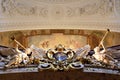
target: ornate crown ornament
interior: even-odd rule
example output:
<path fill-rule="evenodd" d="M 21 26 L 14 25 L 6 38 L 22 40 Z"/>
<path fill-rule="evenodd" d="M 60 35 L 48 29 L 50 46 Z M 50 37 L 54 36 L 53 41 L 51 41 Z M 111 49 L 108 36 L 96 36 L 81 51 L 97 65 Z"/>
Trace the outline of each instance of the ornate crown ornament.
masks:
<path fill-rule="evenodd" d="M 25 50 L 27 51 L 22 51 L 17 48 L 15 49 L 11 48 L 13 49 L 7 47 L 1 46 L 3 48 L 0 51 L 1 55 L 0 60 L 0 66 L 4 66 L 3 70 L 2 72 L 5 73 L 22 72 L 20 71 L 26 72 L 24 71 L 30 72 L 31 70 L 31 72 L 35 71 L 36 72 L 46 70 L 59 70 L 66 71 L 75 69 L 82 70 L 84 71 L 82 72 L 94 72 L 101 73 L 101 70 L 103 74 L 104 73 L 120 74 L 119 70 L 120 66 L 119 67 L 119 62 L 116 61 L 112 63 L 108 63 L 106 64 L 102 61 L 97 61 L 99 60 L 95 59 L 97 55 L 98 54 L 94 55 L 94 51 L 90 50 L 90 46 L 88 45 L 85 46 L 76 50 L 76 51 L 69 48 L 65 48 L 63 45 L 59 44 L 59 45 L 52 49 L 44 50 L 40 48 L 38 48 L 33 45 L 29 48 L 28 48 Z M 5 55 L 2 54 L 7 51 L 9 54 L 9 56 Z M 115 46 L 115 48 L 119 49 L 119 48 Z M 7 56 L 6 58 L 1 56 Z M 113 52 L 113 51 L 111 52 L 115 53 L 118 51 Z M 11 70 L 11 72 L 7 72 L 10 70 Z M 18 42 L 17 42 L 18 44 L 20 43 Z M 26 54 L 25 52 L 26 52 L 28 53 Z M 109 58 L 109 56 L 106 57 Z M 5 67 L 6 70 L 4 70 Z M 16 41 L 15 38 L 14 40 Z M 111 62 L 110 59 L 109 61 Z M 109 49 L 111 49 L 110 47 Z M 14 53 L 16 54 L 13 54 Z M 2 68 L 1 69 L 2 71 Z"/>
<path fill-rule="evenodd" d="M 119 60 L 114 58 L 114 57 L 118 58 L 120 56 L 115 56 L 115 54 L 112 58 L 112 55 L 109 55 L 109 53 L 113 54 L 119 53 L 120 47 L 119 49 L 119 45 L 117 46 L 106 49 L 104 48 L 103 43 L 104 40 L 107 35 L 110 31 L 109 29 L 108 29 L 105 34 L 99 45 L 95 49 L 94 47 L 94 51 L 92 50 L 90 50 L 90 46 L 89 45 L 85 45 L 85 46 L 76 50 L 74 50 L 70 48 L 66 48 L 61 44 L 60 44 L 56 46 L 52 50 L 52 48 L 46 50 L 41 48 L 36 47 L 33 45 L 30 46 L 30 48 L 26 48 L 16 40 L 14 36 L 11 39 L 17 43 L 17 47 L 15 48 L 9 48 L 4 46 L 0 46 L 0 66 L 4 67 L 4 68 L 9 70 L 11 68 L 13 69 L 18 68 L 17 71 L 21 68 L 19 67 L 24 67 L 23 71 L 24 70 L 28 67 L 37 68 L 37 71 L 48 70 L 63 70 L 80 69 L 78 70 L 82 69 L 84 73 L 85 72 L 96 72 L 109 73 L 120 74 L 119 69 L 120 69 L 120 65 Z M 18 49 L 18 45 L 22 47 L 25 50 L 20 50 Z M 100 45 L 103 46 L 103 50 L 99 47 Z M 106 53 L 107 51 L 107 55 Z M 4 70 L 3 72 L 5 72 Z"/>
<path fill-rule="evenodd" d="M 75 61 L 77 60 L 76 57 L 77 57 L 75 53 L 72 49 L 65 49 L 60 43 L 58 46 L 57 45 L 55 49 L 49 49 L 46 54 L 46 60 L 40 63 L 38 67 L 39 69 L 40 70 L 47 69 L 62 70 L 68 70 L 69 68 L 78 69 L 83 68 L 83 66 L 81 62 L 79 61 Z"/>

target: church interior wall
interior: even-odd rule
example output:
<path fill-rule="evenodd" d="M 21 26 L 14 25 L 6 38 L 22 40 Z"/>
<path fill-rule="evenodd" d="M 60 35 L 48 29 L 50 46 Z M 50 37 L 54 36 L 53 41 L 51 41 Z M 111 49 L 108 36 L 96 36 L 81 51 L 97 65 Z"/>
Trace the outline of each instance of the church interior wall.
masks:
<path fill-rule="evenodd" d="M 70 35 L 73 37 L 70 39 L 73 39 L 74 41 L 70 40 L 72 41 L 73 44 L 83 45 L 82 46 L 79 46 L 76 48 L 84 46 L 85 44 L 87 44 L 85 45 L 90 44 L 92 49 L 97 46 L 104 35 L 105 33 L 105 31 L 101 31 L 97 30 L 99 31 L 91 30 L 86 30 L 68 29 L 64 30 L 64 29 L 59 30 L 55 29 L 57 30 L 53 30 L 47 29 L 49 30 L 33 30 L 17 31 L 12 31 L 4 32 L 0 32 L 0 45 L 11 47 L 15 47 L 15 45 L 14 41 L 11 40 L 11 37 L 14 36 L 15 36 L 16 40 L 17 40 L 26 47 L 28 47 L 33 44 L 33 46 L 35 42 L 38 41 L 42 40 L 41 43 L 41 44 L 48 40 L 49 41 L 50 36 L 54 35 L 52 34 L 57 34 L 57 35 L 53 37 L 58 38 L 59 41 L 59 37 L 60 35 L 62 39 L 63 38 L 67 35 L 71 36 Z M 119 38 L 120 40 L 120 33 L 114 32 L 110 32 L 107 36 L 104 42 L 105 47 L 113 46 L 115 45 L 119 45 L 120 43 Z M 53 39 L 53 41 L 51 42 L 55 43 L 55 42 L 58 43 L 55 41 L 54 40 L 54 38 L 50 37 Z M 85 41 L 81 39 L 76 38 L 79 37 L 84 39 L 87 41 Z M 32 42 L 28 42 L 30 41 L 28 39 L 32 39 L 32 40 Z M 35 36 L 39 37 L 37 39 Z M 74 42 L 75 40 L 76 41 L 76 43 Z M 34 38 L 33 39 L 31 38 L 34 37 Z M 62 37 L 61 35 L 62 33 Z M 66 39 L 68 39 L 67 37 Z M 82 42 L 80 43 L 78 42 Z M 84 37 L 81 37 L 82 36 Z M 83 44 L 82 43 L 83 42 Z"/>

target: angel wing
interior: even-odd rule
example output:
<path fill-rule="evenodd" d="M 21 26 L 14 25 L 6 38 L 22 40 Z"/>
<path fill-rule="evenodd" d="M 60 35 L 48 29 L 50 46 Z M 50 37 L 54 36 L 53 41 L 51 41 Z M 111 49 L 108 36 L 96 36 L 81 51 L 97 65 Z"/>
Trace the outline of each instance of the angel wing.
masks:
<path fill-rule="evenodd" d="M 75 53 L 76 53 L 77 58 L 81 58 L 86 56 L 90 50 L 90 45 L 85 45 L 84 47 L 80 48 L 78 50 L 77 49 Z"/>
<path fill-rule="evenodd" d="M 33 45 L 31 45 L 30 48 L 32 51 L 32 56 L 35 58 L 43 59 L 46 55 L 45 52 L 46 51 Z"/>
<path fill-rule="evenodd" d="M 11 55 L 15 55 L 16 53 L 15 49 L 9 47 L 1 46 L 0 47 L 0 55 L 4 57 L 10 56 Z"/>

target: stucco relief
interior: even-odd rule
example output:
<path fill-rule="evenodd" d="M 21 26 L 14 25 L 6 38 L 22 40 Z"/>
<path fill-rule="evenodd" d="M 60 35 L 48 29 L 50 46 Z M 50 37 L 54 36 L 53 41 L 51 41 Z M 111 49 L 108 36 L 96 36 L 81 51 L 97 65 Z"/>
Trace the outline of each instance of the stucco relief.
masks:
<path fill-rule="evenodd" d="M 98 2 L 95 2 L 87 4 L 82 6 L 72 7 L 68 8 L 67 11 L 68 16 L 72 14 L 73 16 L 73 14 L 77 16 L 85 16 L 94 15 L 107 16 L 113 13 L 113 3 L 111 1 L 107 0 L 102 0 L 100 1 L 98 0 Z"/>
<path fill-rule="evenodd" d="M 47 16 L 47 12 L 48 12 L 46 7 L 42 6 L 44 7 L 39 7 L 39 8 L 36 6 L 31 6 L 24 3 L 19 2 L 21 1 L 15 0 L 2 0 L 2 3 L 1 4 L 3 13 L 7 14 L 9 16 L 14 16 L 18 15 L 27 16 L 38 16 L 36 15 L 40 16 L 44 16 L 42 17 Z"/>
<path fill-rule="evenodd" d="M 120 0 L 115 0 L 115 6 L 117 14 L 120 16 Z"/>
<path fill-rule="evenodd" d="M 11 16 L 19 15 L 24 16 L 40 16 L 44 17 L 49 15 L 50 17 L 52 14 L 53 18 L 54 16 L 58 17 L 61 13 L 63 16 L 63 17 L 78 16 L 95 15 L 106 16 L 112 13 L 113 11 L 112 6 L 113 8 L 112 0 L 90 0 L 91 2 L 86 1 L 88 0 L 75 0 L 75 2 L 78 1 L 78 3 L 66 4 L 65 3 L 61 5 L 55 4 L 53 5 L 52 3 L 53 6 L 55 5 L 59 6 L 58 10 L 53 7 L 51 7 L 51 3 L 47 4 L 47 6 L 42 3 L 39 3 L 35 5 L 34 3 L 35 1 L 42 2 L 60 2 L 58 3 L 63 2 L 73 2 L 73 0 L 68 0 L 70 1 L 66 0 L 28 0 L 30 1 L 25 3 L 25 0 L 24 2 L 17 0 L 2 0 L 2 3 L 1 4 L 3 13 L 4 13 Z M 41 6 L 35 6 L 37 5 L 43 5 Z"/>
<path fill-rule="evenodd" d="M 63 16 L 64 18 L 64 9 L 62 7 L 58 6 L 53 6 L 50 12 L 50 16 L 51 18 L 58 19 L 59 18 L 60 20 Z"/>
<path fill-rule="evenodd" d="M 84 1 L 82 0 L 29 0 L 32 1 L 36 2 L 34 1 L 39 2 L 50 3 L 55 4 L 53 3 L 58 4 L 70 3 L 80 1 Z"/>

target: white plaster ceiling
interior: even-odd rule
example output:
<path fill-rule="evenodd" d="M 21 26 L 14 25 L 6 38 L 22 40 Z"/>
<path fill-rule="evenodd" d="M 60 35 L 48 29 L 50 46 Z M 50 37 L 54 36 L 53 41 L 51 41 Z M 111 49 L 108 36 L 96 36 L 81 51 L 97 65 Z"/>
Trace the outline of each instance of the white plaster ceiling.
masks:
<path fill-rule="evenodd" d="M 24 30 L 41 29 L 80 29 L 99 30 L 105 30 L 108 28 L 116 32 L 120 32 L 120 0 L 0 0 L 0 29 L 1 33 L 3 31 L 20 30 Z"/>

